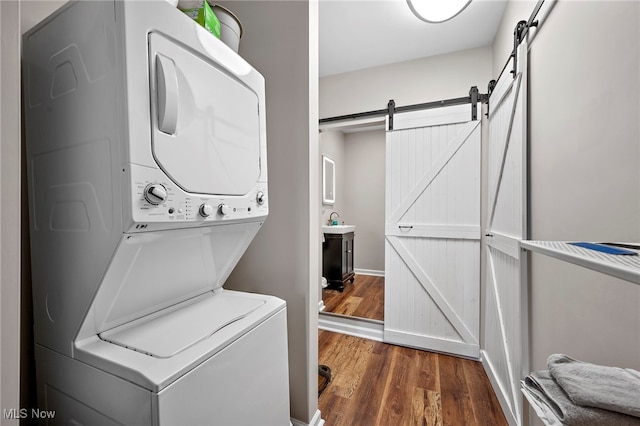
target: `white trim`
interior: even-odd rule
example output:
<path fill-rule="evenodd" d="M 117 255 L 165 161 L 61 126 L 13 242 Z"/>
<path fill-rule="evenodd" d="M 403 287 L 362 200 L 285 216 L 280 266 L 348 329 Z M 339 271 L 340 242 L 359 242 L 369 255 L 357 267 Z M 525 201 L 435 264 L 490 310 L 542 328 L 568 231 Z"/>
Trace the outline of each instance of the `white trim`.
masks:
<path fill-rule="evenodd" d="M 494 393 L 497 398 L 502 410 L 509 425 L 517 426 L 517 421 L 510 408 L 508 401 L 504 397 L 505 393 L 503 387 L 498 380 L 493 367 L 484 350 L 480 350 L 480 360 L 487 376 L 494 390 Z M 495 389 L 500 389 L 502 392 L 496 392 Z"/>
<path fill-rule="evenodd" d="M 430 238 L 462 239 L 477 240 L 481 240 L 481 227 L 478 225 L 450 225 L 416 224 L 409 222 L 385 223 L 385 236 L 407 237 Z"/>
<path fill-rule="evenodd" d="M 316 410 L 316 411 L 309 424 L 305 423 L 293 418 L 290 418 L 291 425 L 294 426 L 323 426 L 326 422 L 321 418 L 321 414 L 320 410 Z"/>
<path fill-rule="evenodd" d="M 522 80 L 522 74 L 520 71 L 515 79 L 515 88 L 513 102 L 509 121 L 509 125 L 505 139 L 502 145 L 502 159 L 500 164 L 500 168 L 497 181 L 495 185 L 496 190 L 490 203 L 489 211 L 488 228 L 492 228 L 499 192 L 501 186 L 510 140 L 516 111 L 519 105 L 520 88 Z M 514 86 L 510 86 L 511 89 Z M 503 97 L 500 102 L 502 102 Z"/>
<path fill-rule="evenodd" d="M 497 147 L 498 155 L 496 182 L 490 183 L 488 198 L 487 226 L 486 230 L 488 237 L 484 239 L 486 258 L 486 284 L 485 295 L 495 300 L 495 317 L 490 318 L 496 323 L 493 330 L 486 330 L 487 341 L 481 354 L 485 370 L 509 424 L 518 425 L 524 421 L 523 397 L 518 389 L 520 380 L 529 370 L 529 350 L 527 269 L 526 256 L 521 256 L 520 241 L 526 237 L 527 227 L 527 109 L 527 38 L 518 47 L 517 56 L 518 74 L 514 77 L 507 74 L 503 75 L 498 83 L 501 90 L 494 91 L 489 102 L 489 111 L 496 111 L 500 103 L 504 101 L 505 116 L 499 117 L 499 126 L 504 130 L 504 123 L 508 125 L 505 138 L 499 140 L 490 133 L 489 145 Z M 516 226 L 507 235 L 493 230 L 498 196 L 502 187 L 503 173 L 506 163 L 509 145 L 513 141 L 521 144 L 520 163 L 515 158 L 513 165 L 516 176 L 510 179 L 521 179 L 521 187 L 515 198 L 513 193 L 506 195 L 511 203 L 505 203 L 504 212 L 514 220 Z M 498 251 L 517 262 L 518 279 L 497 276 L 496 270 L 498 266 L 507 268 L 509 273 L 516 271 L 509 261 L 505 261 L 503 256 L 493 256 L 493 251 Z M 501 298 L 507 295 L 500 287 L 510 287 L 508 301 Z M 515 333 L 507 328 L 514 320 L 518 329 Z M 516 297 L 519 302 L 519 306 L 513 306 L 512 297 Z M 521 208 L 520 212 L 513 208 L 514 203 Z M 497 103 L 492 104 L 492 99 L 499 99 Z M 501 363 L 495 363 L 499 355 Z M 518 122 L 519 126 L 514 128 L 514 122 Z M 489 117 L 491 123 L 495 115 Z M 520 134 L 513 133 L 516 129 Z"/>
<path fill-rule="evenodd" d="M 501 344 L 502 354 L 507 365 L 507 381 L 500 388 L 500 392 L 503 397 L 507 394 L 507 384 L 511 392 L 508 393 L 513 397 L 512 403 L 514 404 L 513 411 L 518 410 L 515 406 L 517 403 L 517 391 L 514 382 L 514 375 L 513 364 L 518 360 L 514 360 L 510 351 L 509 340 L 507 336 L 505 316 L 503 312 L 504 303 L 501 299 L 501 295 L 498 286 L 496 274 L 494 268 L 494 261 L 490 250 L 487 248 L 486 258 L 488 263 L 487 268 L 491 278 L 487 283 L 487 291 L 492 291 L 496 306 L 496 310 L 499 326 L 498 330 L 494 330 L 494 332 L 499 332 Z M 515 411 L 512 415 L 517 419 L 520 415 Z M 487 362 L 491 365 L 489 357 L 487 357 Z"/>
<path fill-rule="evenodd" d="M 556 241 L 531 241 L 525 240 L 520 242 L 521 247 L 527 250 L 545 255 L 599 272 L 613 276 L 633 283 L 640 284 L 640 256 L 620 256 L 608 254 L 572 245 L 568 242 Z"/>
<path fill-rule="evenodd" d="M 288 323 L 289 337 L 293 329 L 307 339 L 304 345 L 289 345 L 290 392 L 300 394 L 297 402 L 306 407 L 306 412 L 315 407 L 316 411 L 310 422 L 311 426 L 321 426 L 325 423 L 320 417 L 317 403 L 318 363 L 318 313 L 315 309 L 322 300 L 320 280 L 321 272 L 321 235 L 315 224 L 320 223 L 321 192 L 320 147 L 320 136 L 318 127 L 319 113 L 318 97 L 319 93 L 319 78 L 318 73 L 319 3 L 315 1 L 308 1 L 308 59 L 309 63 L 308 82 L 308 170 L 308 204 L 309 208 L 307 230 L 309 239 L 308 254 L 307 258 L 308 268 L 305 272 L 308 281 L 301 290 L 305 306 L 303 315 L 291 315 L 291 319 L 297 316 L 296 321 L 304 320 L 304 324 L 296 324 Z M 291 377 L 291 371 L 299 371 L 298 367 L 304 369 L 304 377 Z M 291 366 L 300 362 L 299 367 Z M 295 353 L 296 361 L 291 361 Z"/>
<path fill-rule="evenodd" d="M 516 259 L 520 259 L 520 248 L 521 240 L 517 238 L 512 237 L 498 233 L 494 232 L 490 234 L 492 236 L 487 236 L 485 240 L 486 244 L 491 247 Z"/>
<path fill-rule="evenodd" d="M 513 85 L 516 79 L 505 79 L 507 78 L 499 80 L 491 94 L 489 100 L 489 111 L 495 111 L 506 99 L 513 88 Z M 513 59 L 511 58 L 508 62 L 505 69 L 513 68 Z"/>
<path fill-rule="evenodd" d="M 385 275 L 385 271 L 383 270 L 360 269 L 354 269 L 354 273 L 357 275 L 364 275 L 373 276 L 384 277 Z"/>
<path fill-rule="evenodd" d="M 318 303 L 318 310 L 319 312 L 323 312 L 324 311 L 326 307 L 322 299 Z"/>
<path fill-rule="evenodd" d="M 384 334 L 385 342 L 425 350 L 427 347 L 429 352 L 436 352 L 450 354 L 459 357 L 464 357 L 479 361 L 479 347 L 478 343 L 469 343 L 460 341 L 446 340 L 442 338 L 435 338 L 427 336 L 413 334 L 397 330 L 393 330 L 385 329 Z"/>
<path fill-rule="evenodd" d="M 346 119 L 342 121 L 327 123 L 323 123 L 319 125 L 320 132 L 329 131 L 341 131 L 347 133 L 375 129 L 384 130 L 385 126 L 386 116 L 381 116 L 377 117 L 372 117 L 356 119 Z"/>
<path fill-rule="evenodd" d="M 464 104 L 445 107 L 440 107 L 432 109 L 420 110 L 394 114 L 394 125 L 393 131 L 441 125 L 446 124 L 452 124 L 468 122 L 471 118 L 471 104 Z"/>
<path fill-rule="evenodd" d="M 384 331 L 383 330 L 383 323 L 380 321 L 366 319 L 325 313 L 319 316 L 318 324 L 318 328 L 328 331 L 344 334 L 376 341 L 383 342 Z"/>

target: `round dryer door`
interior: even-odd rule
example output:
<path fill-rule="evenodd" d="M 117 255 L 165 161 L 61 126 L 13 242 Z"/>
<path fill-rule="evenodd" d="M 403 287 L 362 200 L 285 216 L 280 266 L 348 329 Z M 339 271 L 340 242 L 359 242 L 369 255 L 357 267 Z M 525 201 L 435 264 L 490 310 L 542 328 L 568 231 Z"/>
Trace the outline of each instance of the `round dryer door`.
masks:
<path fill-rule="evenodd" d="M 151 33 L 149 37 L 152 96 L 153 154 L 159 166 L 175 184 L 187 192 L 218 195 L 244 195 L 253 189 L 260 174 L 260 155 L 259 102 L 257 94 L 225 71 L 211 59 L 195 53 L 156 33 Z"/>

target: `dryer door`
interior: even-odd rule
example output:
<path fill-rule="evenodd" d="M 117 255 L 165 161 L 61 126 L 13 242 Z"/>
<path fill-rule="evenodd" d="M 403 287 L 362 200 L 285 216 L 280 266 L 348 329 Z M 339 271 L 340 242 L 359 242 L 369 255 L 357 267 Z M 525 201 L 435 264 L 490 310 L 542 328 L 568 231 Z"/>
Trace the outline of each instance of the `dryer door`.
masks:
<path fill-rule="evenodd" d="M 156 33 L 150 33 L 149 38 L 149 67 L 150 71 L 152 126 L 152 147 L 155 160 L 161 168 L 175 184 L 187 192 L 218 195 L 244 195 L 253 189 L 260 174 L 260 153 L 259 102 L 257 94 L 214 61 Z"/>

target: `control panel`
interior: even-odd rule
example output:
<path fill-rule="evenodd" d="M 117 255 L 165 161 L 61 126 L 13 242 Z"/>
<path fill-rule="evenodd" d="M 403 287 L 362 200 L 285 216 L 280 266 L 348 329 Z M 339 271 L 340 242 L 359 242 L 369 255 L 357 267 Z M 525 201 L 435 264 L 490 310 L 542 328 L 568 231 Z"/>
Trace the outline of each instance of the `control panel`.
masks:
<path fill-rule="evenodd" d="M 133 165 L 132 174 L 132 218 L 134 222 L 132 231 L 158 229 L 165 227 L 172 228 L 182 226 L 198 226 L 208 222 L 229 221 L 239 221 L 264 217 L 268 214 L 267 188 L 265 183 L 256 183 L 254 190 L 243 196 L 230 196 L 202 194 L 191 194 L 184 191 L 158 170 Z"/>

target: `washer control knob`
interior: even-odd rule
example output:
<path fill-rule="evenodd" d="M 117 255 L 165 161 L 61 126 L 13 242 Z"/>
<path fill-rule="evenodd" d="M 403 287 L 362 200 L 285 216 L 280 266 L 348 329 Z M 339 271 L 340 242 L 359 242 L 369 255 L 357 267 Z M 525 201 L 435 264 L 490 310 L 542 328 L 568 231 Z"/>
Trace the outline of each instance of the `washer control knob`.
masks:
<path fill-rule="evenodd" d="M 144 197 L 146 201 L 153 205 L 159 205 L 163 203 L 167 200 L 167 191 L 165 187 L 161 184 L 157 183 L 154 183 L 147 185 L 144 191 Z"/>
<path fill-rule="evenodd" d="M 256 201 L 258 205 L 263 205 L 265 201 L 266 197 L 263 191 L 258 191 L 256 195 Z"/>
<path fill-rule="evenodd" d="M 231 208 L 227 205 L 223 203 L 221 203 L 218 207 L 218 213 L 223 216 L 225 216 L 231 213 Z"/>
<path fill-rule="evenodd" d="M 199 209 L 199 214 L 203 217 L 205 218 L 210 216 L 215 212 L 214 207 L 208 204 L 202 204 Z"/>

